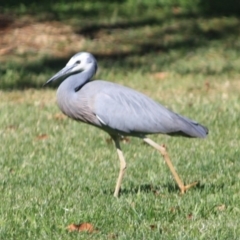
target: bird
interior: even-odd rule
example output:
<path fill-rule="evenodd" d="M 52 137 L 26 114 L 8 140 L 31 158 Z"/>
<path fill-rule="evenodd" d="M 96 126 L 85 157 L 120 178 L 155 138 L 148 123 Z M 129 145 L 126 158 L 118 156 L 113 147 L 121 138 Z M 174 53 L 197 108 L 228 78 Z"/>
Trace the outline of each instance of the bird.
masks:
<path fill-rule="evenodd" d="M 102 80 L 92 80 L 92 77 L 96 74 L 98 66 L 96 59 L 90 52 L 80 52 L 73 55 L 64 67 L 47 81 L 44 85 L 45 86 L 52 82 L 59 80 L 61 83 L 57 90 L 57 102 L 58 106 L 63 113 L 74 120 L 89 124 L 103 130 L 110 135 L 115 145 L 120 163 L 120 168 L 114 192 L 114 197 L 118 197 L 121 187 L 122 180 L 127 166 L 120 144 L 121 138 L 125 136 L 140 138 L 146 143 L 158 150 L 163 157 L 169 168 L 179 188 L 181 193 L 184 193 L 190 188 L 196 185 L 197 181 L 186 186 L 177 173 L 171 161 L 165 145 L 159 145 L 147 136 L 153 134 L 164 134 L 172 136 L 181 136 L 191 138 L 205 138 L 208 134 L 208 128 L 195 121 L 174 112 L 165 107 L 144 94 L 133 89 L 113 82 Z"/>

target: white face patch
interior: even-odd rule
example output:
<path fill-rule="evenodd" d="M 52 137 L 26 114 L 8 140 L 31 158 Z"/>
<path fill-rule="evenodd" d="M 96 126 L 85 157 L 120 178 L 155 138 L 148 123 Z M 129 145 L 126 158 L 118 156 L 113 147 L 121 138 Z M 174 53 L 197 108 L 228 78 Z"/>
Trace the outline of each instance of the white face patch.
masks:
<path fill-rule="evenodd" d="M 84 70 L 88 68 L 89 64 L 92 64 L 92 55 L 86 52 L 82 52 L 82 53 L 74 55 L 69 61 L 66 65 L 67 66 L 72 66 L 76 64 L 76 67 L 74 67 L 73 71 L 82 70 L 80 69 Z M 77 64 L 75 63 L 80 62 Z"/>
<path fill-rule="evenodd" d="M 83 59 L 88 60 L 86 59 L 91 58 L 91 55 L 90 54 L 86 52 L 82 52 L 79 56 L 80 56 L 82 60 Z"/>
<path fill-rule="evenodd" d="M 77 61 L 75 60 L 72 58 L 71 58 L 66 65 L 67 66 L 71 66 Z"/>

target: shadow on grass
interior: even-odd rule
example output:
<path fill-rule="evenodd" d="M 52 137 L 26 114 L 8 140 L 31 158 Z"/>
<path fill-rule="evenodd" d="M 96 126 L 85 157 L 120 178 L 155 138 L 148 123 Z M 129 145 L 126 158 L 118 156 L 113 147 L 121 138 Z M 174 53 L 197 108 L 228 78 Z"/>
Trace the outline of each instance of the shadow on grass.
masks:
<path fill-rule="evenodd" d="M 93 4 L 91 8 L 82 9 L 82 13 L 75 9 L 63 10 L 64 14 L 69 14 L 69 17 L 74 18 L 78 15 L 83 17 L 87 10 L 93 19 L 89 23 L 76 29 L 76 33 L 84 36 L 84 38 L 89 40 L 101 38 L 101 33 L 106 37 L 115 36 L 115 30 L 122 31 L 127 29 L 137 31 L 139 30 L 140 37 L 132 36 L 125 32 L 119 39 L 114 40 L 111 44 L 114 45 L 114 49 L 108 52 L 108 43 L 101 51 L 96 47 L 90 51 L 98 60 L 100 68 L 109 69 L 112 71 L 125 72 L 137 70 L 141 70 L 141 72 L 149 72 L 154 64 L 158 66 L 160 71 L 169 66 L 175 62 L 185 58 L 188 53 L 196 51 L 199 48 L 208 46 L 213 41 L 217 41 L 221 44 L 229 38 L 236 36 L 240 34 L 239 25 L 239 20 L 231 22 L 226 21 L 221 18 L 208 24 L 207 22 L 212 17 L 192 14 L 173 14 L 167 13 L 161 17 L 157 17 L 156 9 L 151 16 L 144 15 L 140 17 L 135 13 L 129 19 L 112 23 L 98 23 L 98 18 L 95 11 L 101 11 L 105 8 L 106 12 L 106 16 L 112 14 L 112 6 L 115 10 L 116 7 L 100 1 L 102 4 Z M 0 89 L 8 90 L 34 88 L 41 88 L 43 83 L 42 80 L 36 81 L 36 76 L 42 75 L 47 81 L 53 74 L 61 69 L 67 62 L 71 56 L 67 56 L 63 58 L 47 58 L 39 60 L 35 62 L 29 62 L 20 64 L 1 66 L 0 71 L 1 76 L 5 76 L 6 81 L 0 82 Z M 8 71 L 11 67 L 17 76 L 16 77 L 9 75 L 9 81 L 7 77 Z M 200 27 L 198 20 L 203 18 L 207 27 Z M 150 35 L 145 34 L 145 28 L 151 28 Z M 219 71 L 215 73 L 213 70 L 210 74 L 222 74 Z M 118 4 L 125 2 L 120 0 L 113 3 Z M 173 22 L 168 26 L 163 24 L 167 22 Z M 53 3 L 45 1 L 46 6 Z M 125 48 L 126 44 L 130 46 L 127 50 Z M 26 4 L 30 4 L 30 1 L 26 0 Z M 56 85 L 51 85 L 48 87 L 56 87 Z M 44 5 L 42 11 L 46 11 Z M 55 15 L 54 20 L 59 19 Z M 174 51 L 177 54 L 169 54 Z M 12 4 L 17 2 L 12 0 Z M 230 70 L 227 68 L 222 71 Z"/>
<path fill-rule="evenodd" d="M 82 0 L 79 5 L 79 1 L 75 0 L 63 0 L 59 1 L 47 0 L 42 0 L 40 5 L 38 1 L 26 0 L 9 0 L 7 1 L 3 1 L 1 5 L 2 9 L 11 8 L 21 8 L 21 11 L 25 11 L 27 13 L 34 11 L 36 15 L 39 14 L 49 12 L 54 12 L 56 16 L 60 15 L 63 13 L 56 10 L 53 6 L 57 4 L 60 8 L 64 9 L 64 13 L 69 17 L 82 15 L 87 16 L 95 16 L 100 12 L 98 11 L 103 11 L 106 16 L 110 14 L 108 10 L 114 10 L 111 8 L 116 7 L 121 8 L 121 4 L 122 5 L 126 4 L 126 7 L 137 8 L 141 8 L 143 11 L 150 7 L 154 8 L 159 7 L 167 9 L 176 8 L 180 8 L 186 11 L 191 12 L 196 12 L 202 15 L 219 15 L 223 16 L 230 15 L 239 15 L 240 9 L 240 4 L 239 0 L 221 0 L 223 1 L 215 0 L 201 0 L 190 3 L 186 3 L 185 1 L 171 0 L 165 3 L 165 1 L 155 1 L 150 2 L 144 1 L 139 1 L 137 2 L 133 0 L 128 1 L 124 0 Z M 83 7 L 87 4 L 87 7 Z M 125 7 L 123 10 L 127 10 Z"/>
<path fill-rule="evenodd" d="M 152 184 L 143 184 L 139 186 L 126 189 L 120 190 L 120 195 L 128 195 L 133 194 L 135 195 L 139 193 L 152 193 L 156 195 L 161 195 L 164 189 L 168 189 L 166 190 L 170 193 L 179 193 L 180 195 L 180 191 L 178 185 L 173 183 L 169 183 L 169 184 L 162 185 L 160 186 L 156 186 Z M 190 190 L 188 191 L 200 190 L 204 190 L 205 186 L 200 184 L 198 184 Z M 105 191 L 102 192 L 105 194 L 109 194 L 113 195 L 114 192 L 105 190 Z"/>
<path fill-rule="evenodd" d="M 139 186 L 130 188 L 124 188 L 122 191 L 121 189 L 119 195 L 131 195 L 131 194 L 135 195 L 139 193 L 147 193 L 145 194 L 151 193 L 156 195 L 161 195 L 161 193 L 163 193 L 164 188 L 169 193 L 179 193 L 177 194 L 181 195 L 178 185 L 173 183 L 169 183 L 161 186 L 157 186 L 150 184 L 143 184 Z M 194 191 L 198 191 L 202 192 L 205 191 L 213 193 L 218 193 L 224 189 L 224 184 L 214 185 L 216 184 L 202 184 L 199 182 L 198 184 L 187 191 L 188 192 Z M 113 195 L 114 191 L 112 191 L 104 190 L 103 193 L 109 195 Z"/>
<path fill-rule="evenodd" d="M 212 41 L 218 40 L 223 42 L 239 32 L 238 28 L 233 26 L 231 28 L 223 27 L 219 30 L 209 30 L 203 31 L 193 24 L 189 28 L 184 30 L 184 25 L 177 29 L 166 28 L 164 31 L 158 31 L 152 34 L 151 39 L 132 39 L 130 44 L 134 47 L 127 51 L 122 51 L 121 46 L 127 45 L 129 40 L 121 39 L 121 42 L 116 42 L 116 46 L 118 43 L 120 47 L 110 52 L 94 50 L 91 51 L 98 61 L 100 68 L 108 69 L 115 72 L 122 72 L 137 71 L 141 70 L 142 73 L 151 71 L 151 67 L 155 64 L 162 71 L 181 59 L 185 59 L 188 54 L 195 51 L 199 48 L 207 46 Z M 16 64 L 13 66 L 0 67 L 0 72 L 1 76 L 6 75 L 8 69 L 13 69 L 17 75 L 17 80 L 5 81 L 0 83 L 0 88 L 7 90 L 32 88 L 41 88 L 43 83 L 35 80 L 34 76 L 43 74 L 47 80 L 55 73 L 61 69 L 67 62 L 71 56 L 67 56 L 62 58 L 46 58 L 39 61 L 28 63 Z M 163 43 L 161 40 L 169 35 L 176 34 L 181 36 L 184 31 L 186 36 L 181 37 L 181 40 L 175 40 L 168 43 Z M 212 70 L 210 69 L 208 73 L 211 75 L 217 74 L 221 74 L 221 72 Z M 222 73 L 229 71 L 229 66 L 222 69 Z M 96 32 L 91 30 L 91 37 L 95 37 Z M 198 68 L 195 73 L 193 68 L 190 72 L 198 74 L 199 68 Z M 168 54 L 173 52 L 174 50 L 176 54 Z M 181 68 L 175 71 L 183 71 Z M 50 85 L 50 87 L 56 87 L 56 85 Z M 240 52 L 239 51 L 236 47 L 236 52 Z M 102 77 L 98 75 L 97 78 Z"/>

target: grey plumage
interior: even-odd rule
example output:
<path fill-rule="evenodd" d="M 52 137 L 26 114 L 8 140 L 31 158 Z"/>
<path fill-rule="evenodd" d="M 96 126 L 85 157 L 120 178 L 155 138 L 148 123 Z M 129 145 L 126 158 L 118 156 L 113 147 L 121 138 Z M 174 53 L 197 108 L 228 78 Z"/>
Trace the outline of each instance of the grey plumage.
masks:
<path fill-rule="evenodd" d="M 145 135 L 159 133 L 171 135 L 176 135 L 188 137 L 204 138 L 208 133 L 208 129 L 200 124 L 183 116 L 177 114 L 169 110 L 145 95 L 132 89 L 111 82 L 100 80 L 89 81 L 95 73 L 97 69 L 97 63 L 94 57 L 90 53 L 82 52 L 73 56 L 62 70 L 53 76 L 46 84 L 59 79 L 63 80 L 57 91 L 57 103 L 62 112 L 73 119 L 93 125 L 108 132 L 112 137 L 115 142 L 116 147 L 120 149 L 118 137 L 124 135 L 140 137 L 146 139 Z M 118 195 L 119 190 L 115 190 L 115 195 Z"/>

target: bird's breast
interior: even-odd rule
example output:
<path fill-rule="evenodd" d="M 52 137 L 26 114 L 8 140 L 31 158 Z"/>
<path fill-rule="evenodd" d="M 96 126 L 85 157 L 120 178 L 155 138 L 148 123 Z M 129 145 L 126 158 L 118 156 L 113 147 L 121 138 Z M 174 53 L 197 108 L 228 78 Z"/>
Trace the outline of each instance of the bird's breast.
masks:
<path fill-rule="evenodd" d="M 80 94 L 80 92 L 74 92 L 71 94 L 63 94 L 59 91 L 57 94 L 57 103 L 60 109 L 64 114 L 73 119 L 79 121 L 95 125 L 99 125 L 99 122 L 93 110 L 93 102 L 91 98 Z"/>

